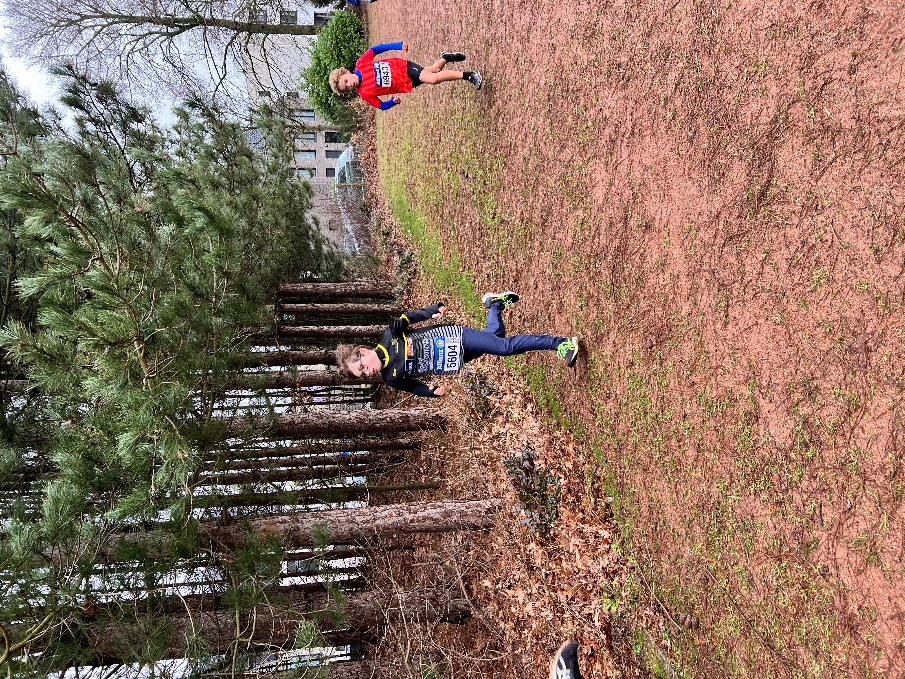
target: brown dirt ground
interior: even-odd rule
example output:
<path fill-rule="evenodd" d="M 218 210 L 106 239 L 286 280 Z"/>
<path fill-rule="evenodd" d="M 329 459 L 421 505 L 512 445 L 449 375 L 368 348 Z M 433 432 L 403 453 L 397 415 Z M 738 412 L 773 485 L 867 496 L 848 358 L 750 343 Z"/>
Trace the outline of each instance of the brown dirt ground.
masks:
<path fill-rule="evenodd" d="M 637 656 L 657 675 L 680 669 L 694 676 L 905 676 L 905 577 L 903 354 L 905 278 L 905 89 L 905 7 L 899 2 L 622 2 L 442 3 L 383 0 L 367 8 L 371 42 L 410 41 L 409 58 L 426 65 L 443 49 L 462 49 L 487 78 L 480 93 L 463 83 L 420 87 L 376 120 L 380 183 L 387 196 L 398 190 L 481 291 L 507 286 L 524 296 L 510 314 L 510 331 L 580 332 L 588 353 L 574 373 L 543 356 L 515 363 L 544 405 L 535 410 L 501 365 L 489 363 L 503 394 L 489 439 L 473 438 L 482 454 L 455 460 L 475 463 L 486 483 L 469 494 L 505 492 L 500 459 L 530 440 L 553 472 L 566 478 L 562 519 L 546 542 L 513 525 L 484 545 L 486 570 L 470 587 L 484 617 L 511 646 L 494 649 L 513 660 L 499 673 L 475 661 L 485 676 L 542 676 L 538 666 L 566 630 L 583 637 L 589 677 L 624 672 L 610 657 L 613 621 L 630 619 Z M 416 292 L 430 296 L 455 293 L 421 277 Z M 613 562 L 616 547 L 634 567 L 629 577 Z M 686 613 L 701 619 L 697 630 L 675 624 Z M 610 495 L 619 533 L 607 521 Z M 572 434 L 549 427 L 550 415 Z"/>

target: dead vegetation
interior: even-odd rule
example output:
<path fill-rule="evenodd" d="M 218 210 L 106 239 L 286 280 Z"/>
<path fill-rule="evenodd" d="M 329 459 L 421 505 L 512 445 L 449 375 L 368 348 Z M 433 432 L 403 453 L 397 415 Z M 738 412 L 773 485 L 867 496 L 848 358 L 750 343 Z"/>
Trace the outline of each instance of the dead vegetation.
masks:
<path fill-rule="evenodd" d="M 472 433 L 475 451 L 451 456 L 456 474 L 478 463 L 480 492 L 499 490 L 517 507 L 500 460 L 533 446 L 541 469 L 564 480 L 558 518 L 546 540 L 531 536 L 514 513 L 510 540 L 497 539 L 491 564 L 505 564 L 484 601 L 506 635 L 515 635 L 524 664 L 501 676 L 527 676 L 573 625 L 592 652 L 589 676 L 612 674 L 609 646 L 631 648 L 628 658 L 663 676 L 894 676 L 905 663 L 905 596 L 902 455 L 905 199 L 902 45 L 905 11 L 894 5 L 679 2 L 468 4 L 438 17 L 434 7 L 385 0 L 369 9 L 372 42 L 406 37 L 416 59 L 453 45 L 488 77 L 481 93 L 455 86 L 420 88 L 377 122 L 375 166 L 387 212 L 395 214 L 416 271 L 413 299 L 442 295 L 459 301 L 462 317 L 480 322 L 479 293 L 505 285 L 523 294 L 507 317 L 511 331 L 580 332 L 589 351 L 574 373 L 535 356 L 488 368 L 494 380 L 515 380 Z M 577 561 L 568 539 L 577 534 L 586 553 Z M 617 551 L 629 564 L 609 579 Z"/>

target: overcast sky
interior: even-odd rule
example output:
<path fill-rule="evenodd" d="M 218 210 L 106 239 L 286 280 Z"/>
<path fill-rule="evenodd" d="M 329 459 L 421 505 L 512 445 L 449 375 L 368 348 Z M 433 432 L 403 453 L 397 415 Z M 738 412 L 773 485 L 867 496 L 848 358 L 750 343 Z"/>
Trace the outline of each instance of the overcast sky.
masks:
<path fill-rule="evenodd" d="M 31 102 L 41 107 L 47 105 L 56 104 L 61 92 L 56 79 L 50 75 L 46 68 L 28 65 L 15 54 L 8 53 L 5 39 L 9 31 L 5 17 L 5 5 L 10 2 L 25 2 L 29 0 L 0 0 L 0 58 L 6 71 L 14 80 L 20 91 L 26 95 Z M 158 122 L 166 126 L 176 121 L 172 113 L 172 109 L 177 102 L 173 98 L 161 96 L 154 99 L 149 104 Z M 236 95 L 235 103 L 245 102 L 245 78 L 240 69 L 230 61 L 228 81 Z M 200 77 L 209 79 L 213 77 L 203 68 L 204 64 L 197 64 L 196 69 Z"/>
<path fill-rule="evenodd" d="M 5 21 L 3 0 L 0 0 L 0 58 L 6 71 L 13 79 L 21 92 L 25 94 L 30 101 L 40 107 L 49 104 L 56 104 L 61 92 L 56 81 L 45 68 L 34 66 L 28 66 L 25 61 L 7 52 L 5 37 L 9 30 Z M 165 125 L 171 124 L 176 121 L 171 111 L 175 101 L 158 100 L 158 106 L 152 107 L 155 116 L 159 122 Z"/>
<path fill-rule="evenodd" d="M 51 103 L 58 97 L 59 93 L 47 72 L 37 67 L 27 67 L 23 61 L 6 53 L 5 48 L 2 49 L 2 60 L 6 72 L 12 76 L 21 91 L 33 102 L 39 104 Z M 5 31 L 5 27 L 0 32 L 0 36 Z"/>

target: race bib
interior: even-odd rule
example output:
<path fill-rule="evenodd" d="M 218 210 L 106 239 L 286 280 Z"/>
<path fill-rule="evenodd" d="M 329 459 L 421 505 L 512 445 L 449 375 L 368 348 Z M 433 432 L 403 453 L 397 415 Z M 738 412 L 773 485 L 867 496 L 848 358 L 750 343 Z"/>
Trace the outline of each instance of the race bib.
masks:
<path fill-rule="evenodd" d="M 376 87 L 390 87 L 392 83 L 392 79 L 390 65 L 388 62 L 373 62 L 374 69 L 375 83 Z"/>
<path fill-rule="evenodd" d="M 438 374 L 449 373 L 454 373 L 458 371 L 460 367 L 462 358 L 461 337 L 452 336 L 454 337 L 438 337 L 433 340 L 433 359 L 434 372 Z"/>

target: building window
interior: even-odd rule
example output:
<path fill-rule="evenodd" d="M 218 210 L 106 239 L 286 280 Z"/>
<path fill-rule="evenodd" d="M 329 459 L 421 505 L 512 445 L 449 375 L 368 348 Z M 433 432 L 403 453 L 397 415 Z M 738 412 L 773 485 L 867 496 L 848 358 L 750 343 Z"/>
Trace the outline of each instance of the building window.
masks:
<path fill-rule="evenodd" d="M 287 25 L 297 25 L 297 10 L 281 10 L 280 13 L 280 24 Z"/>
<path fill-rule="evenodd" d="M 343 143 L 343 140 L 339 137 L 341 136 L 339 132 L 331 131 L 325 131 L 325 143 L 332 144 L 339 143 Z"/>
<path fill-rule="evenodd" d="M 335 159 L 339 158 L 343 151 L 341 150 L 326 150 L 326 158 L 331 159 Z"/>
<path fill-rule="evenodd" d="M 286 99 L 298 99 L 299 97 L 299 92 L 295 91 L 287 91 L 285 95 Z"/>
<path fill-rule="evenodd" d="M 331 178 L 335 177 L 336 172 L 335 168 L 331 168 L 330 167 L 326 168 L 326 177 Z"/>
<path fill-rule="evenodd" d="M 266 10 L 253 10 L 249 12 L 249 23 L 266 24 L 267 22 L 267 15 Z"/>
<path fill-rule="evenodd" d="M 297 178 L 304 179 L 311 178 L 316 176 L 316 168 L 296 168 L 295 173 Z"/>
<path fill-rule="evenodd" d="M 315 114 L 313 110 L 309 109 L 295 109 L 290 112 L 290 116 L 293 120 L 297 121 L 306 122 L 315 122 Z"/>
<path fill-rule="evenodd" d="M 261 98 L 268 98 L 271 96 L 271 92 L 268 90 L 259 90 L 258 93 L 258 97 Z"/>
<path fill-rule="evenodd" d="M 304 132 L 298 133 L 295 139 L 296 145 L 299 145 L 303 143 L 316 143 L 316 132 L 312 131 L 310 132 Z"/>
<path fill-rule="evenodd" d="M 313 26 L 318 27 L 323 27 L 328 23 L 333 13 L 327 12 L 314 12 Z"/>
<path fill-rule="evenodd" d="M 296 150 L 294 153 L 294 158 L 296 162 L 308 159 L 316 159 L 316 150 L 311 149 L 309 150 Z"/>

